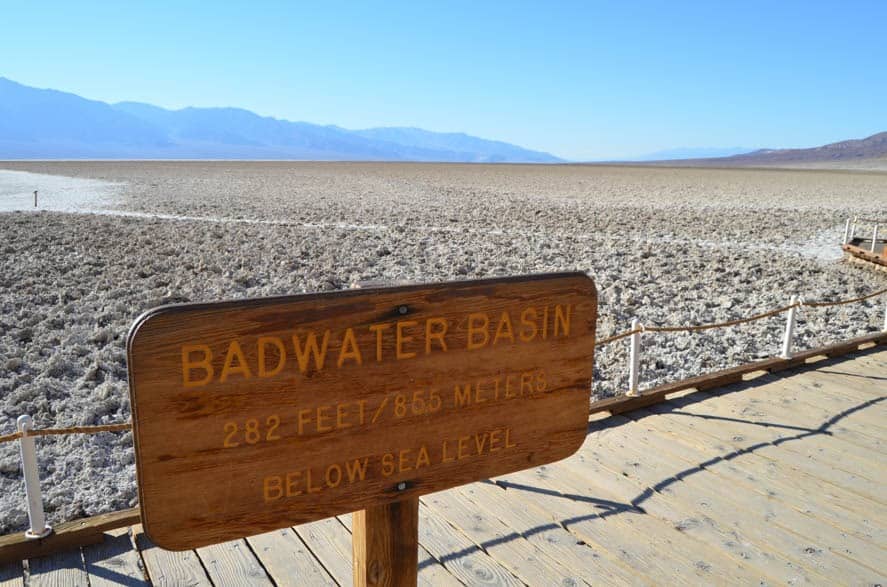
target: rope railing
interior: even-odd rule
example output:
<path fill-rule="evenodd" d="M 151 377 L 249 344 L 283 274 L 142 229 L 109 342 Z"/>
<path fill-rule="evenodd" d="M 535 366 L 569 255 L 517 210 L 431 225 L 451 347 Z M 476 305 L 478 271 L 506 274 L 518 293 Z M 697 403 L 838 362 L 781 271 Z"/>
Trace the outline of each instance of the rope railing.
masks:
<path fill-rule="evenodd" d="M 855 303 L 879 296 L 887 292 L 887 287 L 875 292 L 851 299 L 828 302 L 824 301 L 814 302 L 800 301 L 766 312 L 747 317 L 722 322 L 699 325 L 673 326 L 641 326 L 615 334 L 595 342 L 595 346 L 602 346 L 639 333 L 648 332 L 695 332 L 744 324 L 775 316 L 794 308 L 809 307 L 815 308 L 822 307 L 831 307 Z"/>
<path fill-rule="evenodd" d="M 811 302 L 800 300 L 788 305 L 748 317 L 720 322 L 699 325 L 669 326 L 639 326 L 596 341 L 595 346 L 603 346 L 634 335 L 646 332 L 655 333 L 690 332 L 696 332 L 739 325 L 772 317 L 795 308 L 808 307 L 814 308 L 823 307 L 831 307 L 861 302 L 887 293 L 887 288 L 883 288 L 874 292 L 861 296 L 845 300 Z M 92 434 L 104 432 L 120 432 L 129 430 L 133 427 L 130 422 L 99 425 L 79 426 L 57 428 L 29 429 L 26 435 L 36 437 L 75 434 Z M 21 430 L 0 436 L 0 443 L 17 441 L 25 434 Z"/>
<path fill-rule="evenodd" d="M 118 432 L 130 430 L 132 426 L 130 422 L 118 423 L 102 425 L 76 426 L 71 427 L 36 429 L 27 431 L 27 435 L 35 437 L 76 434 L 93 434 L 103 432 Z M 24 434 L 21 430 L 10 434 L 0 435 L 0 443 L 14 441 L 20 439 Z"/>
<path fill-rule="evenodd" d="M 870 252 L 875 253 L 877 247 L 879 228 L 887 223 L 883 220 L 867 218 L 862 218 L 858 217 L 847 218 L 842 242 L 842 245 L 848 245 L 854 242 L 855 237 L 858 224 L 862 225 L 867 224 L 873 226 L 873 231 L 871 237 Z M 863 242 L 868 239 L 862 238 Z"/>
<path fill-rule="evenodd" d="M 793 296 L 790 304 L 765 312 L 748 317 L 721 322 L 698 325 L 672 326 L 644 326 L 635 318 L 632 323 L 632 328 L 597 341 L 596 348 L 631 336 L 628 396 L 639 396 L 638 386 L 640 359 L 640 335 L 645 332 L 669 333 L 674 332 L 696 332 L 739 325 L 764 319 L 788 312 L 788 316 L 782 350 L 780 357 L 787 359 L 791 358 L 791 346 L 794 329 L 796 312 L 803 307 L 819 308 L 837 306 L 860 302 L 887 293 L 887 287 L 868 294 L 847 300 L 808 302 Z M 40 488 L 35 442 L 35 437 L 127 431 L 132 428 L 131 422 L 84 426 L 33 429 L 30 416 L 24 415 L 18 418 L 16 432 L 0 435 L 0 444 L 16 441 L 20 441 L 21 458 L 28 504 L 29 528 L 25 533 L 25 537 L 36 539 L 46 537 L 53 529 L 46 523 Z M 887 308 L 885 308 L 883 331 L 887 332 Z"/>

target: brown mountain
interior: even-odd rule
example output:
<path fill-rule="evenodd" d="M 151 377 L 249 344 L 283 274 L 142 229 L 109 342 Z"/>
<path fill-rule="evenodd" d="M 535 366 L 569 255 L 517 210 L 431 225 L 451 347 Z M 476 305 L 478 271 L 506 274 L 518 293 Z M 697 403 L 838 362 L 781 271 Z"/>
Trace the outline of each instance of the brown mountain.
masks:
<path fill-rule="evenodd" d="M 812 148 L 800 149 L 764 149 L 745 154 L 722 158 L 723 162 L 732 161 L 743 164 L 803 163 L 841 161 L 880 158 L 887 156 L 887 132 L 882 132 L 866 138 L 842 141 Z"/>
<path fill-rule="evenodd" d="M 858 162 L 887 159 L 887 132 L 883 132 L 861 139 L 848 140 L 805 149 L 763 149 L 742 154 L 725 157 L 698 159 L 689 159 L 655 162 L 659 164 L 697 166 L 790 166 L 825 163 L 833 163 L 837 167 Z"/>

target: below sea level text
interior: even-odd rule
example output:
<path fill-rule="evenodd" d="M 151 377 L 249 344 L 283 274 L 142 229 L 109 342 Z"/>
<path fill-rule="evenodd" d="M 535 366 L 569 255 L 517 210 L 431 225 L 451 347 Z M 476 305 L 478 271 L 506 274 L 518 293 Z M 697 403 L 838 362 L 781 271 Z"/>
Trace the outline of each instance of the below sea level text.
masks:
<path fill-rule="evenodd" d="M 361 457 L 327 465 L 294 470 L 264 477 L 262 490 L 264 502 L 272 502 L 282 499 L 314 494 L 352 484 L 365 481 L 369 478 L 385 478 L 408 475 L 434 465 L 443 465 L 481 457 L 494 455 L 516 447 L 511 428 L 503 427 L 442 440 L 436 444 L 423 444 L 415 448 L 401 449 L 371 457 Z"/>

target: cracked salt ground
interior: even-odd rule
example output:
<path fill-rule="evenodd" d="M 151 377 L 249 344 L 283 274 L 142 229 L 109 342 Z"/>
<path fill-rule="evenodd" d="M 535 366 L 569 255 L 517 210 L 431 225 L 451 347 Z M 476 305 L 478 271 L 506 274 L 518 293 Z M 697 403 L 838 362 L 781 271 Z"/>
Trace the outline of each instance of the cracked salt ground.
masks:
<path fill-rule="evenodd" d="M 2 213 L 0 221 L 0 433 L 12 432 L 16 416 L 29 412 L 39 427 L 120 422 L 129 418 L 125 339 L 129 326 L 142 311 L 164 303 L 215 300 L 340 289 L 367 282 L 423 282 L 578 269 L 593 275 L 599 294 L 598 338 L 627 329 L 635 316 L 648 325 L 707 323 L 746 316 L 786 304 L 792 293 L 809 300 L 850 298 L 884 287 L 884 277 L 822 259 L 802 256 L 812 242 L 837 249 L 844 218 L 852 214 L 887 214 L 887 180 L 885 174 L 567 167 L 278 163 L 62 162 L 2 164 L 0 194 L 21 195 L 17 210 L 29 210 L 35 188 L 50 207 L 52 193 L 60 194 L 58 208 L 79 213 Z M 127 507 L 136 501 L 131 435 L 127 434 L 41 438 L 38 448 L 48 513 L 52 522 Z M 779 317 L 749 325 L 694 334 L 645 334 L 642 338 L 641 389 L 778 353 L 785 322 Z M 805 308 L 798 315 L 796 348 L 818 346 L 881 328 L 884 301 L 873 301 L 825 310 Z M 0 534 L 24 528 L 26 518 L 16 445 L 0 444 Z M 594 393 L 607 396 L 625 390 L 629 344 L 619 342 L 596 350 Z M 859 193 L 866 193 L 866 208 L 858 208 Z"/>

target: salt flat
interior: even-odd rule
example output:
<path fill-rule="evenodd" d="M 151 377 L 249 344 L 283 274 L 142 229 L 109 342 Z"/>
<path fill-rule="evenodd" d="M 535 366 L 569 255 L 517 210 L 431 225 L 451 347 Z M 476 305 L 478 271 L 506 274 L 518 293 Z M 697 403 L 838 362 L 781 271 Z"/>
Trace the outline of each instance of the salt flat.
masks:
<path fill-rule="evenodd" d="M 865 171 L 717 169 L 581 166 L 385 164 L 363 163 L 111 162 L 0 162 L 0 324 L 0 433 L 12 432 L 17 415 L 31 413 L 40 427 L 125 421 L 129 416 L 124 344 L 128 327 L 141 312 L 161 303 L 216 300 L 348 288 L 367 281 L 433 281 L 576 269 L 592 274 L 599 290 L 599 338 L 628 328 L 633 316 L 648 324 L 704 323 L 746 316 L 786 304 L 793 293 L 810 300 L 847 298 L 884 287 L 885 277 L 840 264 L 839 243 L 848 214 L 887 217 L 887 174 Z M 130 434 L 42 439 L 39 444 L 45 500 L 52 519 L 59 520 L 130 506 L 136 498 Z M 645 335 L 641 379 L 645 387 L 777 353 L 784 319 L 775 318 L 750 325 L 695 334 Z M 817 346 L 881 328 L 884 299 L 832 309 L 803 309 L 798 326 L 798 347 Z M 22 528 L 26 523 L 16 444 L 0 445 L 0 534 Z M 627 343 L 602 347 L 596 357 L 595 394 L 619 393 L 625 386 Z M 35 188 L 52 211 L 25 211 Z"/>

